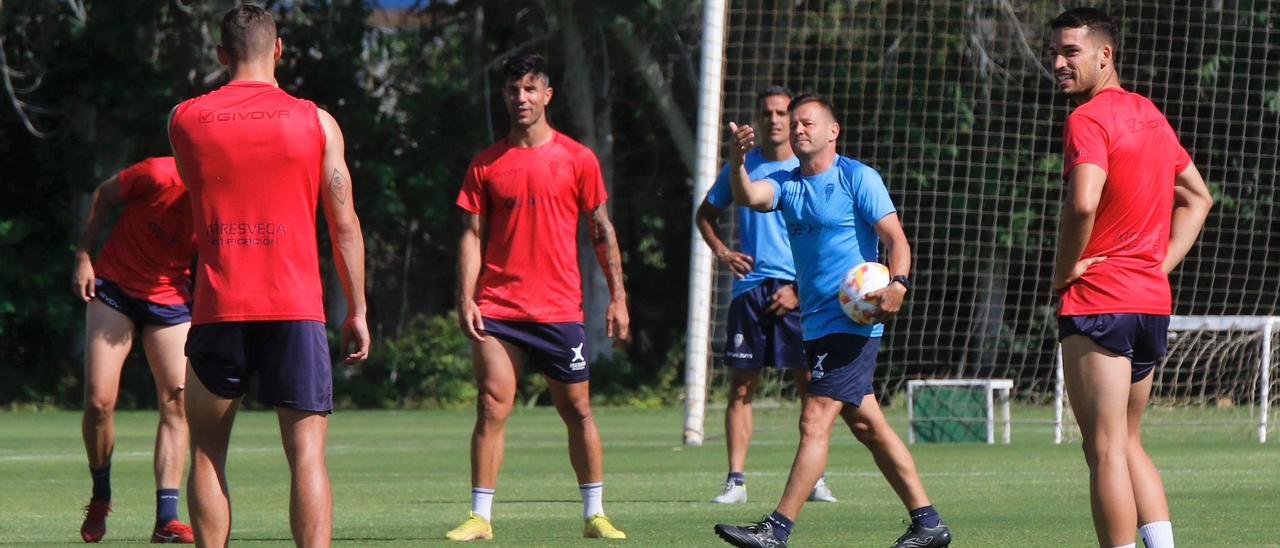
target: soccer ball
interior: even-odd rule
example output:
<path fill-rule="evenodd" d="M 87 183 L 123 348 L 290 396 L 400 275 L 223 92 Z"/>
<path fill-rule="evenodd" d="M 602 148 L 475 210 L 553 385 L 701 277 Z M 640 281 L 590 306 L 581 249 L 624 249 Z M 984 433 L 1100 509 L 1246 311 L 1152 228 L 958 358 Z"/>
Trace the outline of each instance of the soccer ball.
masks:
<path fill-rule="evenodd" d="M 878 323 L 874 316 L 880 309 L 877 303 L 865 299 L 867 294 L 888 286 L 891 281 L 890 272 L 885 265 L 875 262 L 864 262 L 853 267 L 845 275 L 840 285 L 838 297 L 841 307 L 847 316 L 855 322 L 864 325 L 870 325 Z"/>

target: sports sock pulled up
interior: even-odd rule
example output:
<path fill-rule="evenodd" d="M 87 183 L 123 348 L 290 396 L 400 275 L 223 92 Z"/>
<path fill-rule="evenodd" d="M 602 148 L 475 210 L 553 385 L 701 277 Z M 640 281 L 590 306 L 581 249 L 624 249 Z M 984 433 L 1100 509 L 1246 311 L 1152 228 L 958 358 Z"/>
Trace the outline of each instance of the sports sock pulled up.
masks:
<path fill-rule="evenodd" d="M 1146 548 L 1175 548 L 1172 526 L 1170 521 L 1157 521 L 1142 525 L 1139 529 L 1140 535 Z"/>
<path fill-rule="evenodd" d="M 912 524 L 928 528 L 933 528 L 938 526 L 941 521 L 940 515 L 933 505 L 927 506 L 912 510 L 909 513 Z"/>
<path fill-rule="evenodd" d="M 161 527 L 167 524 L 171 521 L 179 519 L 178 508 L 180 493 L 180 489 L 158 489 L 156 492 L 156 526 Z"/>
<path fill-rule="evenodd" d="M 89 469 L 93 483 L 91 499 L 95 500 L 106 501 L 111 501 L 110 469 L 109 465 L 99 470 Z"/>
<path fill-rule="evenodd" d="M 580 484 L 579 487 L 583 503 L 583 516 L 584 521 L 589 519 L 595 515 L 604 513 L 603 508 L 603 482 L 596 483 Z"/>
<path fill-rule="evenodd" d="M 775 511 L 766 518 L 773 526 L 774 535 L 777 540 L 786 541 L 791 533 L 794 523 L 791 519 Z"/>
<path fill-rule="evenodd" d="M 491 521 L 492 506 L 495 490 L 483 488 L 472 488 L 472 507 L 471 512 L 478 515 L 487 521 Z"/>

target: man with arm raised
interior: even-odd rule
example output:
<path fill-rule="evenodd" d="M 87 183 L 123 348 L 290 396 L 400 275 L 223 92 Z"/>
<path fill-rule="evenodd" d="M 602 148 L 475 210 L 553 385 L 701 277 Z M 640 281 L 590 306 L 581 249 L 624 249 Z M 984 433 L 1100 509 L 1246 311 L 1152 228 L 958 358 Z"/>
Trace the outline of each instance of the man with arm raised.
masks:
<path fill-rule="evenodd" d="M 910 452 L 886 420 L 875 397 L 872 381 L 883 325 L 859 325 L 843 313 L 836 296 L 844 273 L 859 263 L 877 260 L 880 240 L 886 243 L 893 282 L 867 297 L 879 301 L 883 320 L 897 313 L 910 286 L 911 251 L 895 207 L 879 174 L 868 166 L 836 153 L 835 146 L 840 130 L 832 104 L 823 96 L 801 95 L 790 102 L 792 148 L 800 161 L 797 169 L 752 182 L 744 166 L 745 153 L 755 144 L 754 128 L 733 124 L 732 187 L 736 203 L 762 211 L 777 210 L 784 218 L 796 264 L 806 355 L 811 377 L 800 420 L 800 443 L 784 492 L 775 512 L 758 522 L 743 527 L 721 524 L 714 529 L 729 544 L 742 547 L 785 547 L 800 509 L 826 467 L 830 437 L 835 419 L 841 416 L 856 438 L 870 450 L 879 469 L 908 510 L 911 524 L 894 546 L 922 548 L 948 546 L 952 535 L 929 500 Z"/>

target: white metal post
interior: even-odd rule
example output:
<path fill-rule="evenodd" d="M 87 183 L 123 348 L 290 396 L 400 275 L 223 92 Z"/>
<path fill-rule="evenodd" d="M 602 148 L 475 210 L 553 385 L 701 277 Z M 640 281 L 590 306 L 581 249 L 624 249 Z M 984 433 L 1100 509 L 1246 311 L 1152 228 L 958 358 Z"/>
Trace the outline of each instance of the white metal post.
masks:
<path fill-rule="evenodd" d="M 1055 356 L 1055 361 L 1054 404 L 1055 411 L 1054 426 L 1054 444 L 1061 444 L 1063 440 L 1063 418 L 1064 410 L 1063 387 L 1064 380 L 1063 365 L 1063 359 L 1061 345 L 1059 342 Z"/>
<path fill-rule="evenodd" d="M 1002 408 L 1004 432 L 1003 433 L 1002 443 L 1007 444 L 1011 443 L 1011 411 L 1010 407 L 1011 389 L 1006 389 L 1001 392 L 1001 404 Z"/>
<path fill-rule="evenodd" d="M 707 375 L 713 266 L 711 254 L 697 229 L 692 229 L 691 235 L 685 376 L 686 391 L 685 404 L 684 444 L 698 446 L 703 444 L 707 385 Z M 726 15 L 726 0 L 707 0 L 704 5 L 699 102 L 698 106 L 697 147 L 693 184 L 690 226 L 694 226 L 693 215 L 705 195 L 717 169 L 722 101 L 723 58 Z"/>
<path fill-rule="evenodd" d="M 990 383 L 985 384 L 985 396 L 987 412 L 986 414 L 987 430 L 987 444 L 994 444 L 995 428 L 995 424 L 994 403 L 993 398 L 994 390 Z"/>
<path fill-rule="evenodd" d="M 1261 355 L 1262 361 L 1260 371 L 1260 420 L 1258 432 L 1259 443 L 1265 443 L 1267 438 L 1271 377 L 1272 362 L 1271 358 L 1272 338 L 1275 325 L 1275 317 L 1266 321 L 1263 327 L 1262 343 L 1263 347 Z"/>
<path fill-rule="evenodd" d="M 916 440 L 915 424 L 914 417 L 914 391 L 917 381 L 908 381 L 907 390 L 908 388 L 908 398 L 907 402 L 908 410 L 908 430 L 909 444 L 914 444 Z"/>

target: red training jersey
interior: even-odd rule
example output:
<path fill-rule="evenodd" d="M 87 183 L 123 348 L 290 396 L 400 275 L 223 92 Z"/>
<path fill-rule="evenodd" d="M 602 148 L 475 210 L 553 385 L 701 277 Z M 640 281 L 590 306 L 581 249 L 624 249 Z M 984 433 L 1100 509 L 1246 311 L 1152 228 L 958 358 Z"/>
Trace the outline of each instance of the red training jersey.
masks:
<path fill-rule="evenodd" d="M 190 268 L 196 249 L 195 237 L 192 227 L 192 210 L 185 185 L 179 177 L 173 157 L 147 158 L 116 175 L 125 207 L 94 264 L 95 275 L 114 283 L 131 297 L 161 305 L 178 305 L 191 301 Z"/>
<path fill-rule="evenodd" d="M 579 216 L 596 208 L 606 201 L 607 195 L 597 158 L 591 150 L 556 131 L 553 139 L 543 145 L 529 148 L 513 147 L 504 139 L 478 154 L 470 163 L 456 204 L 464 210 L 485 217 L 487 237 L 483 252 L 483 263 L 475 298 L 483 316 L 497 319 L 546 323 L 583 322 L 581 280 L 578 265 L 577 229 Z"/>
<path fill-rule="evenodd" d="M 1117 87 L 1106 89 L 1075 109 L 1067 119 L 1064 140 L 1064 180 L 1080 164 L 1095 164 L 1107 173 L 1096 213 L 1093 230 L 1081 258 L 1105 256 L 1106 260 L 1089 268 L 1080 279 L 1068 286 L 1062 297 L 1061 316 L 1121 313 L 1168 315 L 1172 313 L 1172 300 L 1169 279 L 1161 268 L 1168 249 L 1176 176 L 1190 165 L 1191 160 L 1165 117 L 1150 100 L 1138 94 Z"/>
<path fill-rule="evenodd" d="M 272 84 L 252 81 L 233 81 L 210 93 L 184 102 L 175 109 L 170 126 L 170 138 L 190 192 L 197 235 L 198 253 L 193 324 L 245 321 L 325 320 L 316 235 L 316 220 L 325 137 L 313 102 L 295 98 Z"/>

